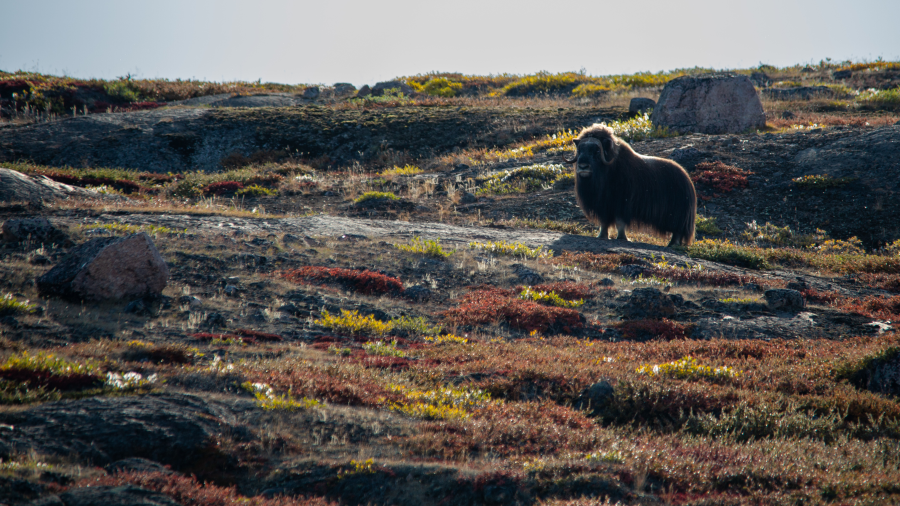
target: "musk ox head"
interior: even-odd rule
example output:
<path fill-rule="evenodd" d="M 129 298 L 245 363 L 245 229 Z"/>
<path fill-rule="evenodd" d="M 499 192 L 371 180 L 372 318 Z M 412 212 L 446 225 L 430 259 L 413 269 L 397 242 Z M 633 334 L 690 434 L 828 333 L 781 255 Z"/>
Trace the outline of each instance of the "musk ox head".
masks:
<path fill-rule="evenodd" d="M 604 125 L 593 125 L 582 132 L 574 141 L 576 148 L 575 156 L 564 160 L 568 163 L 575 163 L 576 176 L 583 178 L 602 175 L 608 167 L 614 164 L 619 153 L 619 140 L 610 128 Z"/>

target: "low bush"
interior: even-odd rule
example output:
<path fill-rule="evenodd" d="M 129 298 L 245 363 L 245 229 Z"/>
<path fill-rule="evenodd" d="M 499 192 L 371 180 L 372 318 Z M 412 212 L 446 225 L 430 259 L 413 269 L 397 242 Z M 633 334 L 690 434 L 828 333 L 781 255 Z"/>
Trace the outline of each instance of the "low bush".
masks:
<path fill-rule="evenodd" d="M 393 329 L 393 325 L 389 322 L 384 322 L 375 318 L 373 315 L 361 316 L 358 311 L 353 311 L 341 310 L 341 316 L 332 315 L 327 311 L 323 310 L 321 314 L 321 318 L 315 321 L 316 324 L 336 331 L 352 335 L 382 336 L 388 333 Z"/>
<path fill-rule="evenodd" d="M 30 313 L 34 312 L 37 306 L 29 303 L 29 300 L 20 301 L 10 293 L 6 293 L 0 300 L 0 316 L 9 314 L 22 313 Z"/>
<path fill-rule="evenodd" d="M 843 186 L 855 180 L 856 179 L 851 177 L 839 178 L 833 178 L 827 174 L 821 175 L 808 175 L 792 179 L 793 182 L 799 187 L 804 189 L 819 190 Z"/>
<path fill-rule="evenodd" d="M 235 193 L 236 196 L 258 197 L 261 196 L 270 196 L 277 195 L 277 190 L 267 188 L 254 184 L 255 185 L 246 186 L 237 190 Z"/>
<path fill-rule="evenodd" d="M 700 364 L 695 358 L 689 357 L 683 357 L 682 359 L 672 362 L 654 365 L 644 365 L 638 368 L 636 372 L 652 377 L 660 375 L 672 377 L 678 379 L 728 379 L 737 377 L 741 375 L 741 371 L 736 371 L 729 366 L 713 367 Z"/>
<path fill-rule="evenodd" d="M 526 193 L 550 188 L 555 183 L 560 180 L 571 176 L 569 167 L 559 164 L 535 164 L 504 171 L 485 178 L 481 178 L 477 180 L 479 186 L 476 190 L 476 195 L 495 194 Z"/>
<path fill-rule="evenodd" d="M 202 189 L 202 192 L 208 195 L 214 195 L 219 196 L 227 194 L 232 194 L 244 188 L 244 184 L 236 181 L 221 181 L 209 184 Z"/>
<path fill-rule="evenodd" d="M 373 200 L 380 200 L 397 201 L 401 199 L 394 194 L 390 192 L 369 191 L 364 193 L 355 199 L 354 203 L 358 204 Z"/>
<path fill-rule="evenodd" d="M 563 298 L 558 294 L 553 291 L 545 291 L 533 289 L 531 287 L 527 287 L 520 292 L 518 297 L 522 300 L 532 301 L 556 307 L 569 308 L 576 308 L 582 306 L 585 302 L 581 299 L 571 300 L 567 300 Z"/>
<path fill-rule="evenodd" d="M 178 504 L 212 506 L 337 506 L 337 504 L 322 498 L 310 498 L 281 496 L 270 498 L 260 496 L 248 498 L 238 493 L 235 487 L 224 487 L 209 483 L 202 483 L 194 476 L 186 476 L 169 472 L 132 472 L 128 471 L 95 478 L 84 479 L 76 483 L 76 487 L 117 487 L 125 485 L 133 485 L 169 496 Z"/>
<path fill-rule="evenodd" d="M 456 250 L 444 250 L 440 243 L 440 239 L 432 240 L 423 240 L 419 237 L 414 237 L 408 245 L 395 244 L 396 248 L 407 252 L 420 254 L 437 258 L 445 258 L 451 256 Z"/>
<path fill-rule="evenodd" d="M 45 352 L 33 354 L 25 352 L 9 357 L 0 367 L 0 378 L 7 381 L 55 390 L 66 391 L 80 390 L 99 386 L 103 383 L 105 376 L 96 363 L 91 362 L 79 363 Z"/>
<path fill-rule="evenodd" d="M 549 330 L 570 333 L 583 326 L 582 317 L 578 312 L 572 309 L 545 306 L 538 303 L 518 299 L 508 291 L 489 287 L 472 290 L 462 297 L 458 306 L 442 313 L 442 317 L 447 325 L 476 325 L 499 322 L 505 322 L 511 327 L 519 330 L 545 332 Z"/>
<path fill-rule="evenodd" d="M 419 167 L 412 165 L 407 164 L 402 167 L 395 166 L 391 169 L 386 170 L 380 173 L 381 176 L 388 176 L 397 175 L 406 176 L 420 174 L 423 172 Z"/>
<path fill-rule="evenodd" d="M 771 266 L 765 257 L 752 249 L 738 246 L 727 240 L 704 239 L 696 242 L 686 248 L 688 255 L 694 258 L 700 258 L 717 262 L 755 269 L 769 269 Z"/>
<path fill-rule="evenodd" d="M 691 177 L 695 184 L 702 184 L 722 193 L 728 193 L 737 188 L 747 188 L 748 184 L 747 176 L 754 173 L 732 166 L 727 165 L 720 161 L 713 162 L 702 162 L 697 165 Z"/>
<path fill-rule="evenodd" d="M 521 243 L 510 243 L 501 240 L 496 242 L 492 241 L 485 243 L 475 241 L 469 243 L 469 248 L 498 255 L 502 255 L 519 256 L 532 259 L 539 258 L 548 258 L 553 256 L 553 251 L 540 246 L 536 248 L 531 248 Z"/>
<path fill-rule="evenodd" d="M 379 273 L 366 270 L 320 267 L 322 266 L 306 266 L 301 268 L 276 272 L 276 275 L 295 283 L 309 284 L 332 283 L 341 285 L 364 294 L 384 294 L 402 291 L 404 286 L 399 279 Z"/>
<path fill-rule="evenodd" d="M 616 324 L 616 328 L 618 328 L 626 339 L 635 340 L 659 339 L 668 341 L 682 339 L 686 339 L 689 333 L 688 326 L 664 318 L 659 320 L 632 320 L 623 322 Z"/>

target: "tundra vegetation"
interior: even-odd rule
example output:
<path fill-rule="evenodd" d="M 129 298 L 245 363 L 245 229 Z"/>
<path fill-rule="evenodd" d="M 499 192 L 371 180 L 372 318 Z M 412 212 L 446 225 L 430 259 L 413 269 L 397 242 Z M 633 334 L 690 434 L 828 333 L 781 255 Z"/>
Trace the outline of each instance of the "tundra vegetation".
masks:
<path fill-rule="evenodd" d="M 88 487 L 132 485 L 167 495 L 180 504 L 724 504 L 880 504 L 900 502 L 900 332 L 900 231 L 894 224 L 900 167 L 886 159 L 848 174 L 828 155 L 806 166 L 804 160 L 848 139 L 864 143 L 897 134 L 900 63 L 881 60 L 738 69 L 756 76 L 760 89 L 823 85 L 832 91 L 806 99 L 764 99 L 767 129 L 730 135 L 678 135 L 651 127 L 649 116 L 627 113 L 631 97 L 656 97 L 667 80 L 705 69 L 595 77 L 579 73 L 481 76 L 441 73 L 398 78 L 414 92 L 341 98 L 326 86 L 311 108 L 384 121 L 401 112 L 426 116 L 437 110 L 479 110 L 496 117 L 488 141 L 416 155 L 387 144 L 351 161 L 302 153 L 223 153 L 220 172 L 150 173 L 127 167 L 50 167 L 19 159 L 0 162 L 0 167 L 123 198 L 0 203 L 0 220 L 45 216 L 67 239 L 3 238 L 0 255 L 0 452 L 0 495 L 16 505 Z M 630 243 L 593 240 L 598 233 L 575 203 L 573 167 L 564 164 L 582 127 L 602 121 L 641 154 L 680 159 L 698 193 L 695 243 L 664 249 L 667 239 L 629 231 Z M 57 438 L 32 451 L 5 450 L 37 410 L 63 403 L 162 399 L 179 394 L 195 395 L 222 408 L 214 414 L 186 415 L 193 422 L 217 427 L 192 450 L 157 457 L 163 466 L 107 471 L 82 447 Z M 307 86 L 136 79 L 83 80 L 21 72 L 0 73 L 0 127 L 4 132 L 77 116 L 187 107 L 169 102 L 216 94 L 302 93 Z M 171 269 L 170 283 L 159 298 L 95 303 L 41 296 L 34 283 L 78 243 L 139 232 L 148 233 Z M 770 289 L 793 289 L 804 295 L 805 309 L 775 310 L 766 304 Z M 149 455 L 116 442 L 116 459 Z M 392 232 L 374 236 L 363 228 L 384 223 Z M 566 125 L 553 118 L 572 113 L 585 120 Z M 328 234 L 306 232 L 330 222 Z M 848 149 L 862 158 L 867 145 Z"/>

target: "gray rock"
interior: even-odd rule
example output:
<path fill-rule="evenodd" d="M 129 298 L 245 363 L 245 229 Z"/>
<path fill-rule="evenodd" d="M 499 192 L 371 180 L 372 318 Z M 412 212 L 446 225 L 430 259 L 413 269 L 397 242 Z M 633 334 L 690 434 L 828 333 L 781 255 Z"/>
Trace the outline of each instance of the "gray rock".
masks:
<path fill-rule="evenodd" d="M 405 289 L 402 293 L 403 297 L 417 302 L 430 300 L 429 299 L 433 296 L 433 292 L 429 289 L 425 287 L 419 286 L 413 286 Z"/>
<path fill-rule="evenodd" d="M 72 197 L 93 199 L 127 201 L 128 199 L 121 196 L 103 194 L 54 181 L 44 176 L 31 177 L 10 169 L 0 168 L 0 202 L 25 202 L 36 204 Z"/>
<path fill-rule="evenodd" d="M 757 91 L 747 76 L 723 73 L 679 77 L 668 82 L 662 92 L 652 116 L 653 124 L 682 132 L 696 132 L 710 134 L 735 133 L 750 129 L 764 128 L 765 124 L 765 114 Z"/>
<path fill-rule="evenodd" d="M 770 77 L 766 74 L 762 72 L 754 72 L 750 75 L 750 79 L 753 84 L 758 87 L 768 87 L 771 81 Z"/>
<path fill-rule="evenodd" d="M 513 264 L 511 267 L 514 273 L 519 280 L 527 285 L 541 284 L 544 280 L 543 276 L 522 264 Z"/>
<path fill-rule="evenodd" d="M 784 119 L 792 119 L 796 116 L 795 115 L 793 112 L 789 111 L 785 111 L 781 114 L 781 118 Z"/>
<path fill-rule="evenodd" d="M 614 286 L 615 284 L 614 280 L 610 278 L 604 278 L 599 281 L 599 285 L 602 286 Z"/>
<path fill-rule="evenodd" d="M 408 85 L 400 81 L 389 81 L 385 82 L 378 82 L 371 90 L 371 94 L 374 96 L 380 96 L 384 95 L 385 91 L 391 89 L 399 89 L 402 94 L 407 95 L 412 94 L 414 90 Z"/>
<path fill-rule="evenodd" d="M 817 327 L 812 315 L 808 313 L 800 313 L 790 318 L 776 317 L 767 316 L 742 320 L 732 317 L 702 319 L 695 322 L 695 327 L 691 335 L 695 339 L 790 339 L 820 337 L 821 332 Z"/>
<path fill-rule="evenodd" d="M 303 98 L 313 100 L 319 97 L 320 93 L 320 88 L 317 86 L 310 86 L 305 89 L 302 94 Z"/>
<path fill-rule="evenodd" d="M 209 328 L 219 328 L 227 326 L 227 320 L 223 315 L 219 313 L 214 312 L 207 315 L 204 321 L 204 325 Z"/>
<path fill-rule="evenodd" d="M 182 306 L 186 306 L 193 310 L 202 307 L 202 300 L 198 297 L 194 296 L 184 295 L 179 298 L 179 304 Z"/>
<path fill-rule="evenodd" d="M 6 458 L 15 453 L 26 454 L 31 450 L 43 455 L 76 456 L 77 460 L 97 465 L 105 465 L 125 458 L 140 457 L 181 467 L 198 457 L 214 435 L 233 422 L 233 411 L 224 405 L 186 394 L 152 394 L 143 396 L 102 397 L 46 403 L 22 410 L 0 413 L 0 423 L 15 427 L 0 434 L 0 457 Z M 246 404 L 245 409 L 252 409 L 252 404 Z"/>
<path fill-rule="evenodd" d="M 852 374 L 848 379 L 856 386 L 874 392 L 894 396 L 900 396 L 900 353 L 893 351 L 884 354 L 870 361 L 861 369 Z"/>
<path fill-rule="evenodd" d="M 634 289 L 623 307 L 624 316 L 629 319 L 650 318 L 657 318 L 669 316 L 675 313 L 676 308 L 673 300 L 668 296 L 655 288 L 649 287 Z"/>
<path fill-rule="evenodd" d="M 240 290 L 237 286 L 229 284 L 225 286 L 224 291 L 225 295 L 231 297 L 235 297 L 239 295 Z"/>
<path fill-rule="evenodd" d="M 836 80 L 845 79 L 852 77 L 852 70 L 841 70 L 837 71 L 832 72 L 832 78 Z"/>
<path fill-rule="evenodd" d="M 147 233 L 136 233 L 121 238 L 117 237 L 93 239 L 75 248 L 56 266 L 37 280 L 37 287 L 42 294 L 75 297 L 85 300 L 117 300 L 159 295 L 166 286 L 169 275 L 169 269 Z"/>
<path fill-rule="evenodd" d="M 656 102 L 649 98 L 637 97 L 639 98 L 632 98 L 629 105 L 629 113 L 634 114 L 649 112 L 651 110 L 656 106 Z"/>
<path fill-rule="evenodd" d="M 357 91 L 356 96 L 361 98 L 367 96 L 371 94 L 371 89 L 368 85 L 364 85 Z"/>
<path fill-rule="evenodd" d="M 40 217 L 34 218 L 17 218 L 6 220 L 0 230 L 4 241 L 11 242 L 22 242 L 30 240 L 35 243 L 40 243 L 57 242 L 65 240 L 65 235 L 53 226 L 46 218 Z"/>
<path fill-rule="evenodd" d="M 353 94 L 356 90 L 355 86 L 349 83 L 337 83 L 333 86 L 335 95 L 340 97 L 347 96 Z"/>
<path fill-rule="evenodd" d="M 804 297 L 799 291 L 792 289 L 771 289 L 764 292 L 768 307 L 773 310 L 799 310 L 806 307 L 806 302 Z"/>
<path fill-rule="evenodd" d="M 617 269 L 622 275 L 628 277 L 635 278 L 639 276 L 645 271 L 645 267 L 640 265 L 630 264 L 622 265 L 617 268 Z"/>
<path fill-rule="evenodd" d="M 95 486 L 70 489 L 58 496 L 64 506 L 180 506 L 172 498 L 164 494 L 152 491 L 132 485 L 114 486 Z"/>
<path fill-rule="evenodd" d="M 477 202 L 477 196 L 470 192 L 464 192 L 460 198 L 459 203 L 463 205 L 475 203 Z"/>
<path fill-rule="evenodd" d="M 826 86 L 810 86 L 808 87 L 799 87 L 778 89 L 772 88 L 764 90 L 763 93 L 769 98 L 775 100 L 807 100 L 819 97 L 831 97 L 835 96 L 835 92 L 830 88 Z"/>
<path fill-rule="evenodd" d="M 670 158 L 681 164 L 686 161 L 693 160 L 699 158 L 703 156 L 703 152 L 697 149 L 692 146 L 684 146 L 686 147 L 674 149 Z"/>
<path fill-rule="evenodd" d="M 603 380 L 591 385 L 580 393 L 575 402 L 576 409 L 586 410 L 591 415 L 596 415 L 602 412 L 603 408 L 614 398 L 615 390 L 608 380 Z"/>

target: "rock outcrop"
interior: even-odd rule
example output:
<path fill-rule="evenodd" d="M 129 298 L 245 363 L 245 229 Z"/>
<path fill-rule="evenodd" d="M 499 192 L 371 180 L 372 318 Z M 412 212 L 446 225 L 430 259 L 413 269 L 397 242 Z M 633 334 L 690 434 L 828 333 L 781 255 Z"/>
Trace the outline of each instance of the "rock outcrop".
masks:
<path fill-rule="evenodd" d="M 25 202 L 35 204 L 72 197 L 81 198 L 89 198 L 109 200 L 128 200 L 124 197 L 107 195 L 57 182 L 43 176 L 32 177 L 10 169 L 0 168 L 0 202 Z"/>
<path fill-rule="evenodd" d="M 733 133 L 765 127 L 765 114 L 757 91 L 747 76 L 723 73 L 694 76 L 684 76 L 669 81 L 664 88 L 652 116 L 653 124 L 681 132 L 695 132 L 709 134 Z"/>
<path fill-rule="evenodd" d="M 38 289 L 44 294 L 79 298 L 85 300 L 112 300 L 130 299 L 158 295 L 166 286 L 169 275 L 169 269 L 147 233 L 138 233 L 122 238 L 100 238 L 89 241 L 75 248 L 56 266 L 37 280 Z"/>

